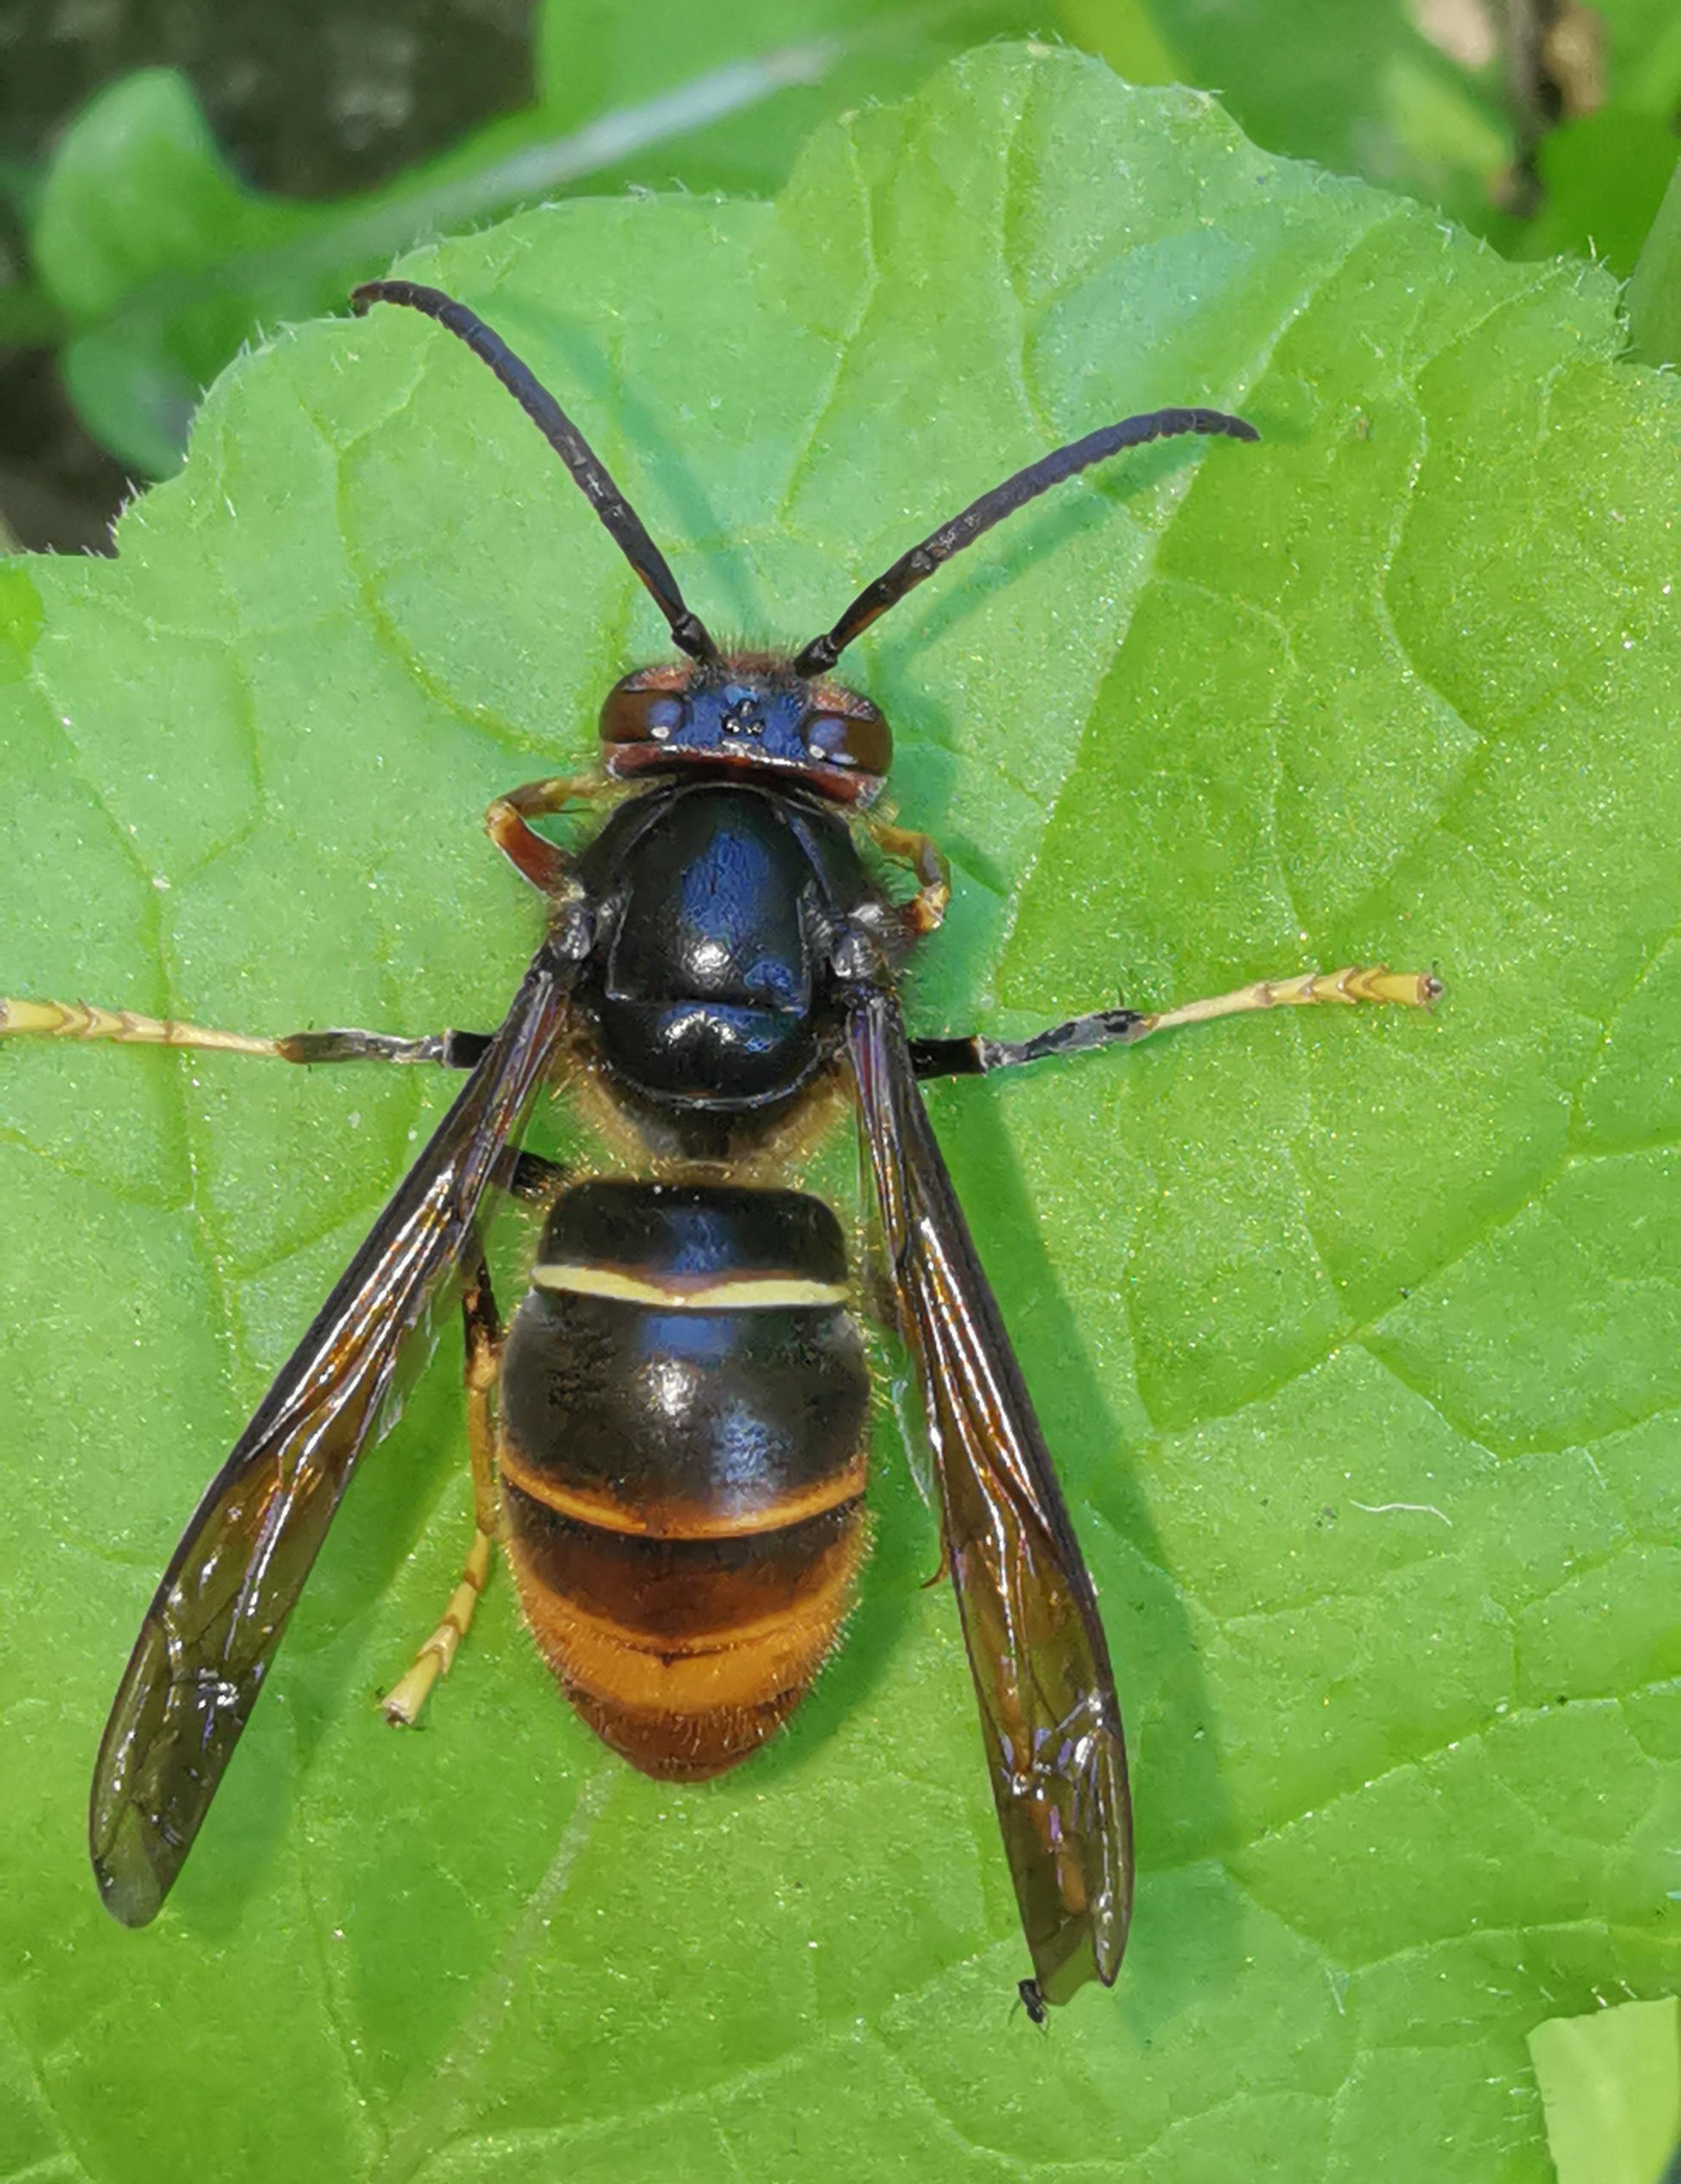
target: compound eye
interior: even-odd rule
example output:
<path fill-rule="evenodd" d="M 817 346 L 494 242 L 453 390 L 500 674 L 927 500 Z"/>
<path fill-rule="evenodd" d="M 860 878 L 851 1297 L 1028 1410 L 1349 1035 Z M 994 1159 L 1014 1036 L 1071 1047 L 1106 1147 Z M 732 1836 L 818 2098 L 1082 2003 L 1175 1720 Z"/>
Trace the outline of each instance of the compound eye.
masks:
<path fill-rule="evenodd" d="M 810 713 L 802 724 L 802 733 L 810 758 L 820 763 L 875 777 L 884 777 L 890 769 L 892 753 L 891 733 L 884 717 L 872 708 L 867 715 L 854 716 L 827 711 Z"/>
<path fill-rule="evenodd" d="M 669 741 L 681 727 L 685 715 L 684 699 L 669 691 L 633 688 L 622 681 L 610 691 L 601 710 L 600 735 L 603 744 L 610 747 Z"/>

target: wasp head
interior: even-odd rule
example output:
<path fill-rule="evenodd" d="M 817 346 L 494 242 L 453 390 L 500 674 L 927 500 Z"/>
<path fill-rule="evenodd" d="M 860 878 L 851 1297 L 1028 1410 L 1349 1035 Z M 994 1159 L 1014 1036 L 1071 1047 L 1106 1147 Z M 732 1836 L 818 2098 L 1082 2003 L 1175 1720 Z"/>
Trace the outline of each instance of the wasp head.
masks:
<path fill-rule="evenodd" d="M 792 776 L 836 801 L 866 805 L 879 792 L 891 762 L 891 733 L 884 716 L 869 699 L 834 682 L 801 678 L 787 660 L 768 654 L 736 654 L 707 661 L 639 669 L 615 685 L 603 706 L 600 727 L 603 764 L 610 776 L 619 778 L 699 766 L 765 776 Z"/>

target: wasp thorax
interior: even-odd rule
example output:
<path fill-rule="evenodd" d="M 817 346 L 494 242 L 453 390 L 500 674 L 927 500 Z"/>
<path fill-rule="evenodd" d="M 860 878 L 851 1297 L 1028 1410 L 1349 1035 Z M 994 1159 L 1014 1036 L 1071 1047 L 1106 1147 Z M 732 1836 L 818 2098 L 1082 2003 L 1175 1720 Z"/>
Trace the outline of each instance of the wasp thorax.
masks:
<path fill-rule="evenodd" d="M 841 802 L 867 803 L 877 794 L 891 762 L 891 735 L 885 719 L 871 701 L 835 683 L 814 684 L 794 675 L 787 663 L 768 655 L 749 655 L 696 666 L 660 666 L 636 671 L 613 687 L 602 709 L 600 731 L 604 766 L 615 777 L 676 770 L 696 763 L 742 772 L 799 776 L 806 784 Z"/>

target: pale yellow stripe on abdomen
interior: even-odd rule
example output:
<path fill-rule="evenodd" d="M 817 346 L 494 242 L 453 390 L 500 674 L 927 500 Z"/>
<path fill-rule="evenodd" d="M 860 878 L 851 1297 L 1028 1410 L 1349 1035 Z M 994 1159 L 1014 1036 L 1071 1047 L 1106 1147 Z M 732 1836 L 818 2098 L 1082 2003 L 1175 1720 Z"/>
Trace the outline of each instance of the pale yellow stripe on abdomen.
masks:
<path fill-rule="evenodd" d="M 535 1266 L 531 1275 L 533 1286 L 668 1309 L 704 1311 L 845 1307 L 849 1297 L 846 1286 L 782 1273 L 750 1273 L 704 1279 L 671 1275 L 663 1279 L 603 1264 L 550 1262 Z"/>

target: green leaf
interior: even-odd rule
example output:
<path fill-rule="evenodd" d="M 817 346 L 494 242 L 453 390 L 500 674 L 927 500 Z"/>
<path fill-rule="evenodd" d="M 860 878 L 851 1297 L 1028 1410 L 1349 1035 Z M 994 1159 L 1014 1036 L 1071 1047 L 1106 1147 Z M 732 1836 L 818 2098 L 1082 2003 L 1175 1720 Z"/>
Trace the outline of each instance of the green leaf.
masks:
<path fill-rule="evenodd" d="M 0 1049 L 8 1764 L 0 1777 L 0 2148 L 42 2176 L 437 2184 L 799 2176 L 1542 2184 L 1548 2172 L 1528 2029 L 1606 1992 L 1672 1992 L 1681 1781 L 1675 1414 L 1681 1403 L 1673 531 L 1677 387 L 1621 363 L 1614 286 L 1593 270 L 1510 265 L 1425 211 L 1256 153 L 1201 96 L 1130 90 L 1077 56 L 998 48 L 968 57 L 916 101 L 820 133 L 778 203 L 570 201 L 413 262 L 483 309 L 576 409 L 714 626 L 803 638 L 916 535 L 1049 443 L 1147 404 L 1209 401 L 1253 415 L 1263 443 L 1148 449 L 1024 512 L 871 632 L 850 664 L 897 725 L 899 810 L 953 852 L 957 902 L 911 989 L 918 1023 L 1010 1032 L 1113 999 L 1183 1000 L 1316 963 L 1439 964 L 1450 991 L 1439 1012 L 1294 1011 L 938 1093 L 933 1105 L 1102 1591 L 1136 1762 L 1141 1871 L 1135 1939 L 1116 1992 L 1087 1992 L 1040 2037 L 1010 2003 L 1024 1962 L 935 1536 L 891 1429 L 876 1451 L 877 1550 L 843 1648 L 786 1737 L 733 1776 L 687 1790 L 633 1777 L 558 1702 L 499 1578 L 425 1732 L 393 1740 L 371 1702 L 442 1609 L 467 1540 L 470 1500 L 450 1343 L 351 1494 L 204 1835 L 164 1917 L 136 1936 L 99 1911 L 81 1841 L 88 1765 L 137 1618 L 191 1504 L 449 1091 L 413 1075 L 19 1041 Z M 39 559 L 5 592 L 5 986 L 261 1029 L 345 1021 L 413 1032 L 493 1022 L 538 933 L 538 911 L 476 832 L 493 793 L 587 758 L 600 693 L 665 632 L 588 510 L 488 375 L 432 326 L 392 313 L 300 328 L 226 373 L 199 418 L 186 472 L 129 510 L 116 563 Z"/>
<path fill-rule="evenodd" d="M 1427 199 L 1483 231 L 1500 228 L 1494 187 L 1512 160 L 1514 146 L 1495 47 L 1496 10 L 1426 8 L 1407 0 L 1149 0 L 1152 20 L 1186 79 L 1217 90 L 1240 125 L 1268 149 L 1308 159 Z M 1124 70 L 1125 60 L 1102 34 L 1102 0 L 1063 0 L 1071 31 Z M 1454 31 L 1438 42 L 1425 35 L 1424 25 L 1451 14 Z"/>
<path fill-rule="evenodd" d="M 567 126 L 671 92 L 729 63 L 829 41 L 821 72 L 764 102 L 687 129 L 671 144 L 603 167 L 609 180 L 657 187 L 771 195 L 781 187 L 804 141 L 822 117 L 910 92 L 940 64 L 970 44 L 1027 31 L 1041 20 L 1031 0 L 660 0 L 628 10 L 616 0 L 544 0 L 536 20 L 540 111 Z"/>
<path fill-rule="evenodd" d="M 256 330 L 252 304 L 236 281 L 215 277 L 220 263 L 239 254 L 283 253 L 319 224 L 304 208 L 261 198 L 239 186 L 216 148 L 209 125 L 186 77 L 169 70 L 148 70 L 124 79 L 98 96 L 67 131 L 47 176 L 32 244 L 45 288 L 79 329 L 64 357 L 68 382 L 84 418 L 112 449 L 153 476 L 174 469 L 200 389 Z M 300 298 L 304 315 L 327 299 Z"/>
<path fill-rule="evenodd" d="M 1631 354 L 1639 361 L 1652 365 L 1681 363 L 1681 164 L 1674 170 L 1631 278 L 1627 295 Z"/>
<path fill-rule="evenodd" d="M 1610 0 L 1577 12 L 1576 42 L 1593 41 L 1599 107 L 1541 135 L 1537 163 L 1545 194 L 1539 215 L 1521 223 L 1509 213 L 1519 148 L 1499 42 L 1511 39 L 1518 14 L 1472 0 L 1367 0 L 1356 7 L 1316 0 L 1150 0 L 1151 20 L 1173 56 L 1173 69 L 1147 70 L 1143 81 L 1165 80 L 1172 72 L 1220 91 L 1234 116 L 1263 145 L 1425 198 L 1523 258 L 1593 254 L 1623 276 L 1631 270 L 1677 157 L 1673 120 L 1681 94 L 1681 27 L 1671 0 Z M 1138 43 L 1132 8 L 1112 9 L 1106 0 L 1062 0 L 1063 28 L 1125 73 Z"/>
<path fill-rule="evenodd" d="M 1553 131 L 1539 147 L 1539 164 L 1546 194 L 1543 209 L 1522 232 L 1518 254 L 1532 259 L 1572 254 L 1595 257 L 1622 277 L 1632 273 L 1677 166 L 1677 140 L 1669 120 L 1611 106 Z"/>
<path fill-rule="evenodd" d="M 1673 113 L 1681 96 L 1681 20 L 1667 0 L 1606 0 L 1595 11 L 1600 26 L 1606 68 L 1617 98 L 1630 108 L 1657 117 Z"/>
<path fill-rule="evenodd" d="M 241 182 L 220 153 L 187 78 L 170 70 L 141 70 L 101 92 L 66 131 L 46 176 L 31 247 L 48 298 L 70 317 L 65 376 L 84 422 L 114 452 L 149 477 L 175 470 L 198 393 L 238 352 L 277 324 L 335 309 L 355 283 L 381 272 L 394 253 L 588 179 L 598 189 L 640 184 L 771 192 L 782 181 L 799 141 L 823 114 L 906 91 L 963 44 L 1026 25 L 1015 0 L 944 0 L 905 11 L 889 0 L 828 0 L 821 7 L 767 0 L 725 8 L 655 0 L 630 14 L 606 0 L 550 0 L 539 18 L 540 98 L 524 113 L 504 117 L 378 191 L 336 203 L 303 203 L 260 193 Z"/>
<path fill-rule="evenodd" d="M 1542 135 L 1533 151 L 1542 195 L 1538 212 L 1507 241 L 1513 254 L 1531 259 L 1567 254 L 1594 257 L 1623 277 L 1632 272 L 1677 163 L 1674 117 L 1681 100 L 1681 20 L 1668 0 L 1605 0 L 1599 7 L 1567 11 L 1566 27 L 1582 76 L 1576 100 L 1566 99 L 1567 119 Z"/>
<path fill-rule="evenodd" d="M 1673 1997 L 1597 2009 L 1586 2016 L 1550 2019 L 1530 2032 L 1529 2045 L 1546 2116 L 1549 2145 L 1561 2184 L 1666 2184 L 1671 2160 L 1681 2142 L 1681 2003 Z"/>

